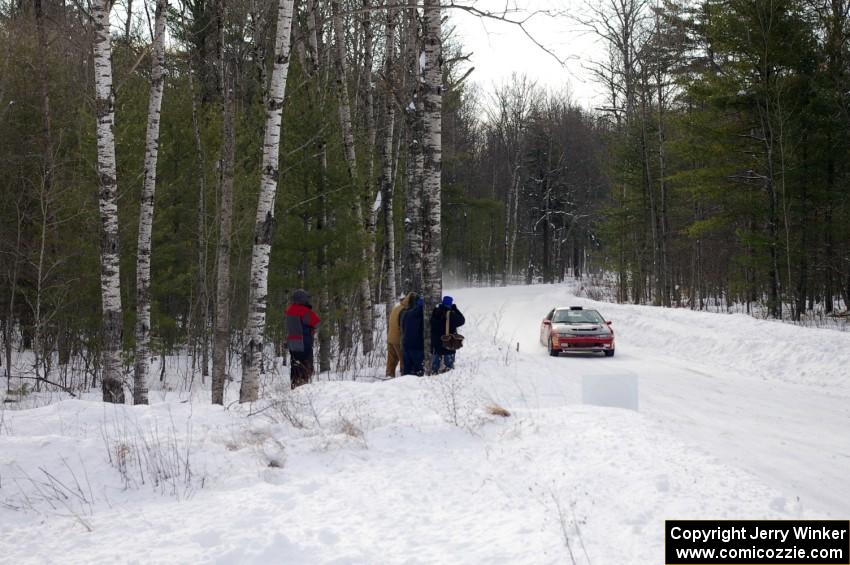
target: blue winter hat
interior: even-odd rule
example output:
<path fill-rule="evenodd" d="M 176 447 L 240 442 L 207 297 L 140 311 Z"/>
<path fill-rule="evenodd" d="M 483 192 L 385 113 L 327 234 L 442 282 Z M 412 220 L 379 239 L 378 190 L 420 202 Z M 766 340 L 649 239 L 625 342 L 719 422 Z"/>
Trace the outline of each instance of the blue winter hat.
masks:
<path fill-rule="evenodd" d="M 443 297 L 442 301 L 442 305 L 448 307 L 452 306 L 453 302 L 453 298 L 447 295 Z"/>

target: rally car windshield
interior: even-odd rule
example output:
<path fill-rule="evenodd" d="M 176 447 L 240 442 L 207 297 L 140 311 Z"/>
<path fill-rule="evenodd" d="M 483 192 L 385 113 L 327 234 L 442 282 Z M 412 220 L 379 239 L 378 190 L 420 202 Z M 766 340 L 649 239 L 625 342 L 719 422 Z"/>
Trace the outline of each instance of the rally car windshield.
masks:
<path fill-rule="evenodd" d="M 556 310 L 553 317 L 553 322 L 556 323 L 571 324 L 594 323 L 604 323 L 603 319 L 597 311 L 593 310 Z"/>

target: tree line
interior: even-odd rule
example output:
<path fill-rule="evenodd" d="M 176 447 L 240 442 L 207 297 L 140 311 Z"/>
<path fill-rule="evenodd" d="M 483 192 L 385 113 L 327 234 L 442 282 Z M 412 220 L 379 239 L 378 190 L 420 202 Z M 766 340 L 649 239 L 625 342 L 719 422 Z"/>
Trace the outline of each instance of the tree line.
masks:
<path fill-rule="evenodd" d="M 213 401 L 220 403 L 231 356 L 238 356 L 242 374 L 240 401 L 254 401 L 267 343 L 281 344 L 283 306 L 292 288 L 316 288 L 324 325 L 319 337 L 320 370 L 332 369 L 331 351 L 371 354 L 376 303 L 392 302 L 399 287 L 422 293 L 433 307 L 442 295 L 440 226 L 441 112 L 443 93 L 442 16 L 439 2 L 407 3 L 195 0 L 115 5 L 106 0 L 82 4 L 38 0 L 0 3 L 0 48 L 4 53 L 0 91 L 2 151 L 2 262 L 3 332 L 7 387 L 11 387 L 13 348 L 32 350 L 35 358 L 31 379 L 73 389 L 101 385 L 104 400 L 123 403 L 125 387 L 132 389 L 135 403 L 145 403 L 151 356 L 187 349 L 203 378 L 211 374 Z M 73 359 L 83 370 L 50 381 L 55 365 L 66 367 Z M 407 234 L 398 246 L 395 233 Z M 404 200 L 394 198 L 400 184 Z"/>
<path fill-rule="evenodd" d="M 125 388 L 143 403 L 153 356 L 187 352 L 200 378 L 211 378 L 214 402 L 223 402 L 223 383 L 235 367 L 242 371 L 241 400 L 254 400 L 264 351 L 283 342 L 283 309 L 293 288 L 311 288 L 324 323 L 317 338 L 319 371 L 330 371 L 375 349 L 375 318 L 403 292 L 421 292 L 429 309 L 440 301 L 443 279 L 472 284 L 552 282 L 593 272 L 610 274 L 619 300 L 703 309 L 710 304 L 763 306 L 772 317 L 799 318 L 816 309 L 833 314 L 850 300 L 850 206 L 848 176 L 850 69 L 847 0 L 705 0 L 697 2 L 614 0 L 592 4 L 576 19 L 599 37 L 608 51 L 592 68 L 607 97 L 596 108 L 580 108 L 565 90 L 548 91 L 521 74 L 487 91 L 469 83 L 475 72 L 439 1 L 405 2 L 370 0 L 187 0 L 144 2 L 0 0 L 0 251 L 3 363 L 10 389 L 14 348 L 32 351 L 34 362 L 27 377 L 75 390 L 101 386 L 106 400 L 122 401 Z"/>
<path fill-rule="evenodd" d="M 460 142 L 464 163 L 455 169 L 447 157 L 444 194 L 450 200 L 457 185 L 464 210 L 445 217 L 447 234 L 459 221 L 464 228 L 446 247 L 447 269 L 466 273 L 469 280 L 554 280 L 591 271 L 610 274 L 618 301 L 696 308 L 740 306 L 772 317 L 798 320 L 811 313 L 845 315 L 850 298 L 850 2 L 843 0 L 706 0 L 695 2 L 632 0 L 610 0 L 590 4 L 573 19 L 597 37 L 606 54 L 588 65 L 606 94 L 591 111 L 577 109 L 567 95 L 547 94 L 521 75 L 480 99 L 488 117 Z M 467 245 L 468 228 L 489 212 L 491 233 L 478 233 L 477 241 Z"/>
<path fill-rule="evenodd" d="M 609 93 L 605 110 L 615 134 L 611 149 L 616 166 L 609 170 L 611 201 L 600 229 L 610 270 L 616 274 L 619 299 L 703 308 L 708 304 L 762 306 L 770 317 L 797 319 L 815 310 L 829 314 L 850 303 L 850 128 L 850 36 L 849 3 L 844 0 L 706 0 L 699 2 L 612 0 L 598 7 L 585 22 L 609 45 L 609 57 L 594 69 Z"/>

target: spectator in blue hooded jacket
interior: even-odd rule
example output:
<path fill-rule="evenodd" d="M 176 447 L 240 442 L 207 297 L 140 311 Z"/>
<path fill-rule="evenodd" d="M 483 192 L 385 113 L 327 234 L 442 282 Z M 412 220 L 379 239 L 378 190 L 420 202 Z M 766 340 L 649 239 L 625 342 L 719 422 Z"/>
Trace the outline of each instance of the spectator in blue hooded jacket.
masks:
<path fill-rule="evenodd" d="M 411 375 L 424 376 L 424 300 L 421 296 L 417 296 L 410 307 L 402 312 L 400 320 L 402 335 L 401 339 L 403 360 L 403 375 Z"/>
<path fill-rule="evenodd" d="M 445 349 L 441 337 L 447 333 L 455 334 L 458 327 L 465 324 L 465 318 L 454 303 L 452 296 L 444 296 L 441 303 L 433 310 L 430 320 L 431 342 L 431 375 L 440 372 L 441 362 L 444 366 L 446 371 L 453 369 L 455 360 L 455 352 Z M 446 322 L 448 318 L 449 325 L 448 333 L 446 330 Z"/>

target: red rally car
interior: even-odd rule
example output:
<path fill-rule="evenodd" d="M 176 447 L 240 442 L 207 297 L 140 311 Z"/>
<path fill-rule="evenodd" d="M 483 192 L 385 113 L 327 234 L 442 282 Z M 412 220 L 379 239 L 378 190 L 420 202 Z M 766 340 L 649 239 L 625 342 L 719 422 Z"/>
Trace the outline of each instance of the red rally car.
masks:
<path fill-rule="evenodd" d="M 615 352 L 614 334 L 610 321 L 606 321 L 596 310 L 585 309 L 579 306 L 553 308 L 542 321 L 540 331 L 540 343 L 546 346 L 550 355 L 556 356 L 565 351 L 588 352 L 602 352 L 608 357 L 612 357 Z"/>

